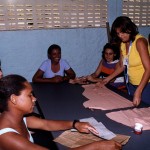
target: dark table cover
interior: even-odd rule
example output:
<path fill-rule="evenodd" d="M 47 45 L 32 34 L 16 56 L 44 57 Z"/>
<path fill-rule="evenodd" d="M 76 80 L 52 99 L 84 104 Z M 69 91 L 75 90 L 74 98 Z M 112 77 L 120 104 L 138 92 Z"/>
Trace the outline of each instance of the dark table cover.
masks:
<path fill-rule="evenodd" d="M 81 85 L 75 84 L 75 85 L 67 83 L 54 84 L 44 83 L 31 83 L 32 87 L 33 87 L 34 93 L 37 98 L 37 104 L 39 108 L 41 115 L 47 119 L 62 120 L 70 120 L 86 118 L 93 117 L 99 122 L 102 122 L 108 129 L 117 134 L 122 134 L 126 135 L 131 136 L 130 140 L 128 142 L 124 147 L 123 145 L 123 150 L 150 150 L 150 131 L 143 131 L 142 135 L 137 135 L 133 132 L 133 128 L 123 125 L 112 120 L 108 118 L 105 114 L 109 112 L 116 111 L 118 110 L 109 110 L 105 111 L 101 110 L 93 110 L 93 111 L 89 109 L 84 107 L 83 103 L 88 99 L 82 95 L 82 94 L 84 90 Z M 129 96 L 111 87 L 109 87 L 109 88 L 123 96 L 131 100 L 132 98 Z M 63 131 L 58 131 L 56 132 L 52 132 L 53 139 L 60 135 Z M 65 150 L 68 149 L 64 146 L 60 144 L 56 143 L 57 148 L 61 150 Z M 138 107 L 148 107 L 147 105 L 143 104 L 142 104 Z M 128 108 L 123 108 L 126 109 Z"/>

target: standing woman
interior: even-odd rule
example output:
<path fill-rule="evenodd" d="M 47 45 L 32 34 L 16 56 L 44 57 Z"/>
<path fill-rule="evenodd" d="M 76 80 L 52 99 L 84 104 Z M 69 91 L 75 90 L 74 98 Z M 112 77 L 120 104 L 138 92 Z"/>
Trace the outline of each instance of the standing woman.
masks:
<path fill-rule="evenodd" d="M 68 81 L 70 79 L 74 79 L 76 75 L 75 74 L 75 73 L 66 60 L 62 59 L 61 56 L 61 47 L 59 45 L 53 44 L 48 49 L 48 59 L 43 62 L 40 67 L 37 71 L 33 77 L 32 81 L 35 82 L 42 82 L 59 83 L 64 81 Z"/>
<path fill-rule="evenodd" d="M 113 22 L 111 30 L 111 35 L 113 39 L 116 42 L 120 44 L 121 55 L 120 64 L 116 71 L 104 80 L 103 83 L 105 84 L 108 82 L 122 71 L 124 70 L 124 66 L 128 66 L 127 67 L 128 80 L 127 78 L 128 86 L 130 94 L 131 95 L 133 96 L 133 104 L 137 107 L 140 103 L 142 101 L 148 104 L 150 104 L 150 97 L 149 99 L 150 93 L 150 47 L 148 41 L 141 35 L 140 35 L 137 27 L 131 20 L 131 19 L 125 16 L 120 16 Z"/>

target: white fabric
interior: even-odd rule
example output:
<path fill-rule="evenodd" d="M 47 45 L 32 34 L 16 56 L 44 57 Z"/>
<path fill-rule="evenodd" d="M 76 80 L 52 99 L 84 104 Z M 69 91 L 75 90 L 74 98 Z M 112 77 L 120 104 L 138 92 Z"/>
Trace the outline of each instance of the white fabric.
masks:
<path fill-rule="evenodd" d="M 11 128 L 5 128 L 0 130 L 0 135 L 4 134 L 8 132 L 14 132 L 19 134 L 17 131 Z"/>
<path fill-rule="evenodd" d="M 123 83 L 124 81 L 124 77 L 120 77 L 116 78 L 117 79 L 113 82 L 116 83 Z"/>

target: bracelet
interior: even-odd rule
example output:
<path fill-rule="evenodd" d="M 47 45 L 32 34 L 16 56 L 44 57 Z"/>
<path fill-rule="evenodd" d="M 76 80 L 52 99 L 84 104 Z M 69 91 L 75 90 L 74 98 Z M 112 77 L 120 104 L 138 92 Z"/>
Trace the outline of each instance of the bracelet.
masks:
<path fill-rule="evenodd" d="M 72 126 L 72 128 L 76 129 L 75 124 L 80 121 L 78 120 L 74 120 Z"/>

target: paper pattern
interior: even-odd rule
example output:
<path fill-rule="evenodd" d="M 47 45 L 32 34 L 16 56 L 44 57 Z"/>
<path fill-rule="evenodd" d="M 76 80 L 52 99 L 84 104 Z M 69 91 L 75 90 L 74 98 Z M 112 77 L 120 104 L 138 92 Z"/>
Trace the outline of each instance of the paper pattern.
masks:
<path fill-rule="evenodd" d="M 150 107 L 146 108 L 136 108 L 128 110 L 122 110 L 114 112 L 108 113 L 105 115 L 109 118 L 119 123 L 121 123 L 125 125 L 133 128 L 136 122 L 137 123 L 141 123 L 143 126 L 143 130 L 150 130 Z"/>
<path fill-rule="evenodd" d="M 83 93 L 82 93 L 85 97 L 89 99 L 89 100 L 83 103 L 83 106 L 86 108 L 94 109 L 109 110 L 122 108 L 133 107 L 133 103 L 127 99 L 110 90 L 104 86 L 105 87 L 99 87 L 94 84 L 89 84 L 91 85 L 83 85 L 81 86 L 85 89 Z"/>
<path fill-rule="evenodd" d="M 116 135 L 105 127 L 101 122 L 97 122 L 97 120 L 92 117 L 90 118 L 80 119 L 81 122 L 88 122 L 96 129 L 99 134 L 98 136 L 104 139 L 110 140 L 111 139 L 115 137 L 116 137 Z"/>
<path fill-rule="evenodd" d="M 81 146 L 91 143 L 95 141 L 99 141 L 104 140 L 92 134 L 85 134 L 77 132 L 71 132 L 70 130 L 66 130 L 68 131 L 63 132 L 60 136 L 55 139 L 54 140 L 54 141 L 59 143 L 67 147 L 72 148 L 78 147 Z M 116 137 L 111 140 L 113 140 L 122 144 L 123 145 L 125 145 L 128 141 L 130 137 L 131 136 L 122 135 L 118 135 L 118 133 Z"/>

